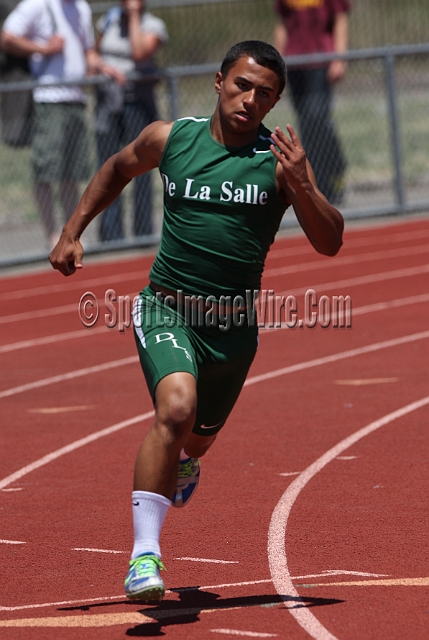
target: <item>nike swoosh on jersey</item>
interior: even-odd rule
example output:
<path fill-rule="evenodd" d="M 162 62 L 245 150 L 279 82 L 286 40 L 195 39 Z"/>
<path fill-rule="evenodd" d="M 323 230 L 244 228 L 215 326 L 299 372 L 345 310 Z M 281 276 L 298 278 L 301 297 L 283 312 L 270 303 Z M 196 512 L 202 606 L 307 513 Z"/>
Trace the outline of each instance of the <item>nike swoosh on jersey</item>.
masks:
<path fill-rule="evenodd" d="M 274 144 L 274 142 L 271 137 L 267 137 L 260 135 L 259 138 L 261 140 L 268 141 L 272 144 Z M 254 153 L 269 153 L 271 152 L 270 149 L 266 150 L 257 150 L 257 148 L 256 146 L 253 150 Z"/>

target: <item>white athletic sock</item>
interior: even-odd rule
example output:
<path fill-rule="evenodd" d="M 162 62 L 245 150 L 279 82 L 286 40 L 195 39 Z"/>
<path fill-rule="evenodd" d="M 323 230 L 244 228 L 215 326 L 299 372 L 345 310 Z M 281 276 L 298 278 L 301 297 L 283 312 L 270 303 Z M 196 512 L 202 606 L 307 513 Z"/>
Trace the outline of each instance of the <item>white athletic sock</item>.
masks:
<path fill-rule="evenodd" d="M 132 504 L 134 531 L 134 545 L 131 557 L 131 560 L 145 553 L 152 553 L 160 559 L 161 555 L 159 540 L 161 530 L 164 520 L 172 501 L 161 495 L 144 491 L 132 491 Z"/>
<path fill-rule="evenodd" d="M 181 452 L 180 453 L 180 461 L 186 460 L 189 459 L 189 456 L 186 454 L 184 449 L 182 448 Z"/>

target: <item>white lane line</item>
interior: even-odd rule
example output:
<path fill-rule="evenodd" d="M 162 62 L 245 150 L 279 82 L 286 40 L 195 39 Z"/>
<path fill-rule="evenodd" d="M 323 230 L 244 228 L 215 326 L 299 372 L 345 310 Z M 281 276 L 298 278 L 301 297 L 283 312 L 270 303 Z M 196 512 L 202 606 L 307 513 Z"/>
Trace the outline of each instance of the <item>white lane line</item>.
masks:
<path fill-rule="evenodd" d="M 286 477 L 291 476 L 298 475 L 302 472 L 286 472 L 284 473 L 279 473 L 278 475 Z"/>
<path fill-rule="evenodd" d="M 422 577 L 420 578 L 398 578 L 386 580 L 384 579 L 378 580 L 350 581 L 313 584 L 305 584 L 295 585 L 304 588 L 326 587 L 341 586 L 341 587 L 360 586 L 429 586 L 429 577 Z"/>
<path fill-rule="evenodd" d="M 45 618 L 21 618 L 13 620 L 0 620 L 0 627 L 25 628 L 91 628 L 110 627 L 125 624 L 148 624 L 153 623 L 153 619 L 146 616 L 142 613 L 130 611 L 126 613 L 106 614 L 80 615 L 56 616 Z M 167 615 L 163 615 L 164 618 L 171 616 L 171 612 L 167 612 Z"/>
<path fill-rule="evenodd" d="M 289 486 L 282 496 L 273 512 L 270 524 L 268 538 L 268 555 L 270 570 L 277 593 L 283 597 L 284 605 L 295 618 L 302 628 L 315 640 L 338 640 L 319 621 L 301 599 L 292 582 L 292 578 L 289 573 L 285 548 L 285 539 L 287 524 L 290 512 L 301 491 L 315 475 L 321 471 L 325 466 L 358 441 L 393 421 L 398 419 L 429 404 L 429 396 L 425 397 L 394 411 L 362 428 L 346 438 L 330 449 L 300 474 Z"/>
<path fill-rule="evenodd" d="M 0 392 L 0 398 L 9 397 L 21 393 L 43 387 L 53 384 L 100 372 L 118 367 L 124 366 L 138 362 L 138 356 L 133 356 L 127 358 L 108 362 L 106 363 L 73 371 L 48 378 L 43 379 L 8 389 Z"/>
<path fill-rule="evenodd" d="M 245 581 L 212 585 L 199 586 L 195 587 L 180 587 L 168 590 L 166 590 L 166 593 L 172 592 L 176 592 L 178 593 L 188 591 L 205 590 L 225 588 L 245 586 L 249 586 L 253 585 L 262 584 L 272 583 L 272 579 L 260 579 L 262 580 Z M 316 576 L 321 578 L 321 575 Z"/>
<path fill-rule="evenodd" d="M 328 577 L 336 575 L 350 575 L 364 577 L 388 577 L 390 574 L 378 573 L 366 572 L 338 569 L 340 570 L 325 570 L 320 573 L 316 574 L 308 574 L 300 576 L 292 576 L 291 579 L 294 580 L 299 580 L 317 577 Z"/>
<path fill-rule="evenodd" d="M 89 328 L 58 334 L 51 335 L 39 338 L 30 339 L 0 346 L 0 354 L 28 348 L 38 346 L 74 339 L 78 339 L 86 337 L 90 337 L 102 333 L 106 333 L 110 330 L 104 325 L 103 326 L 89 329 Z"/>
<path fill-rule="evenodd" d="M 27 409 L 27 413 L 33 413 L 45 415 L 53 415 L 70 412 L 83 411 L 87 411 L 93 409 L 94 405 L 74 405 L 70 406 L 48 407 L 37 408 L 33 408 Z"/>
<path fill-rule="evenodd" d="M 210 629 L 211 632 L 224 634 L 231 635 L 262 638 L 277 637 L 278 634 L 267 633 L 263 632 L 257 632 L 238 630 L 228 629 L 224 629 Z"/>
<path fill-rule="evenodd" d="M 420 275 L 429 272 L 429 264 L 425 264 L 417 267 L 412 267 L 376 273 L 365 276 L 361 276 L 323 283 L 315 284 L 281 292 L 275 292 L 278 296 L 285 295 L 283 296 L 293 295 L 297 296 L 305 294 L 310 288 L 318 292 L 339 289 L 343 287 L 349 287 L 360 286 L 366 284 L 373 284 L 377 282 L 383 282 L 394 279 L 411 277 L 416 275 Z"/>
<path fill-rule="evenodd" d="M 0 294 L 0 301 L 20 299 L 32 296 L 37 296 L 45 294 L 51 294 L 79 289 L 83 291 L 89 287 L 93 287 L 101 285 L 109 285 L 128 281 L 139 280 L 146 281 L 149 268 L 145 270 L 135 271 L 123 274 L 119 274 L 83 280 L 68 280 L 66 284 L 64 283 L 53 285 L 46 285 L 33 288 L 29 288 Z"/>
<path fill-rule="evenodd" d="M 50 607 L 55 607 L 71 605 L 85 604 L 89 604 L 95 602 L 108 601 L 113 600 L 117 600 L 121 602 L 128 602 L 128 598 L 125 598 L 124 594 L 120 594 L 122 595 L 88 598 L 84 598 L 76 600 L 59 601 L 55 602 L 32 604 L 28 605 L 10 606 L 0 606 L 0 611 L 14 611 Z"/>
<path fill-rule="evenodd" d="M 6 544 L 17 545 L 26 544 L 26 542 L 20 541 L 14 541 L 2 539 L 0 539 L 0 544 Z"/>
<path fill-rule="evenodd" d="M 79 302 L 77 299 L 75 303 L 59 306 L 58 306 L 36 310 L 22 312 L 0 317 L 0 324 L 15 323 L 19 321 L 23 321 L 32 320 L 36 318 L 49 318 L 53 316 L 60 315 L 72 312 L 73 314 L 78 315 Z M 105 297 L 96 299 L 101 316 L 102 309 L 106 308 L 105 301 Z M 132 298 L 137 295 L 137 292 L 124 294 Z"/>
<path fill-rule="evenodd" d="M 398 233 L 379 236 L 372 236 L 364 238 L 360 238 L 350 239 L 348 236 L 345 240 L 343 249 L 347 250 L 353 248 L 375 245 L 379 246 L 383 244 L 390 244 L 396 241 L 401 242 L 405 242 L 410 240 L 419 239 L 429 236 L 429 230 L 421 230 L 402 234 Z M 306 254 L 312 254 L 315 250 L 308 244 L 282 249 L 271 249 L 268 255 L 269 259 L 287 258 L 291 256 Z M 412 246 L 408 249 L 412 252 Z"/>
<path fill-rule="evenodd" d="M 75 303 L 32 311 L 27 311 L 0 317 L 0 324 L 14 323 L 14 322 L 30 320 L 32 318 L 44 318 L 73 312 L 77 314 L 78 310 L 78 300 Z"/>
<path fill-rule="evenodd" d="M 336 257 L 333 263 L 332 258 L 313 261 L 300 264 L 296 264 L 275 268 L 269 268 L 264 271 L 264 278 L 271 277 L 276 277 L 292 273 L 295 274 L 301 272 L 326 268 L 338 267 L 347 265 L 360 264 L 364 262 L 369 262 L 394 258 L 407 257 L 411 255 L 427 254 L 429 249 L 429 244 L 415 246 L 411 248 L 407 247 L 400 249 L 389 249 L 384 251 L 380 251 L 349 256 Z"/>
<path fill-rule="evenodd" d="M 429 302 L 429 294 L 423 294 L 419 295 L 404 298 L 376 303 L 359 307 L 352 307 L 350 314 L 351 318 L 354 318 L 355 316 L 364 315 L 369 313 L 373 313 L 400 307 Z M 259 329 L 263 334 L 267 333 L 271 333 L 275 331 L 289 329 L 284 321 L 280 326 L 265 328 L 263 327 Z M 305 327 L 305 319 L 300 319 L 298 323 L 303 322 Z"/>
<path fill-rule="evenodd" d="M 31 472 L 55 460 L 64 455 L 93 442 L 105 436 L 109 435 L 127 427 L 150 418 L 154 415 L 153 409 L 152 411 L 142 414 L 130 419 L 123 421 L 112 426 L 93 433 L 83 438 L 73 442 L 35 461 L 24 467 L 0 481 L 0 490 Z"/>
<path fill-rule="evenodd" d="M 377 384 L 386 384 L 396 382 L 400 380 L 400 378 L 397 377 L 393 378 L 377 378 L 351 379 L 335 380 L 334 384 L 341 386 L 365 386 Z"/>
<path fill-rule="evenodd" d="M 10 492 L 21 491 L 23 490 L 22 487 L 15 487 L 17 488 L 12 488 L 2 489 L 3 492 Z"/>
<path fill-rule="evenodd" d="M 365 305 L 352 310 L 352 315 L 362 315 L 370 313 L 381 311 L 388 309 L 397 308 L 404 306 L 408 306 L 414 304 L 424 303 L 429 301 L 429 294 L 421 294 L 393 300 L 376 303 L 369 305 Z"/>
<path fill-rule="evenodd" d="M 342 352 L 329 356 L 321 357 L 313 360 L 300 363 L 269 372 L 247 379 L 244 386 L 248 386 L 276 377 L 310 368 L 369 353 L 388 348 L 397 346 L 418 340 L 429 338 L 429 331 L 418 333 L 382 342 L 375 343 L 354 349 Z"/>
<path fill-rule="evenodd" d="M 181 557 L 177 558 L 173 558 L 176 560 L 185 561 L 197 562 L 208 563 L 229 564 L 234 564 L 239 562 L 237 561 L 233 561 L 214 559 L 195 558 L 191 557 Z"/>
<path fill-rule="evenodd" d="M 95 552 L 99 553 L 116 554 L 124 554 L 128 552 L 124 551 L 116 550 L 111 550 L 92 548 L 72 548 L 72 550 L 79 551 Z"/>
<path fill-rule="evenodd" d="M 247 386 L 272 378 L 321 365 L 383 349 L 404 344 L 418 340 L 429 338 L 429 331 L 426 331 L 383 342 L 380 342 L 328 356 L 323 357 L 289 366 L 284 368 L 249 378 L 245 381 L 244 386 Z M 131 356 L 131 357 L 102 364 L 63 374 L 29 383 L 5 390 L 0 392 L 0 399 L 54 384 L 79 377 L 108 370 L 114 368 L 138 362 L 138 356 Z"/>

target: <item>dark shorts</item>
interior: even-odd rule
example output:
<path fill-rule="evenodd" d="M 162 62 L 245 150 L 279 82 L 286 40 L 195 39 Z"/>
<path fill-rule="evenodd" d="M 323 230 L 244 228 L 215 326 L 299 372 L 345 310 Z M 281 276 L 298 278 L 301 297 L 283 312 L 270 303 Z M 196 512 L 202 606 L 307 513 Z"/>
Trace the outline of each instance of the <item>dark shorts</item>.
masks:
<path fill-rule="evenodd" d="M 156 387 L 160 380 L 171 373 L 180 372 L 188 372 L 197 379 L 197 415 L 193 433 L 205 436 L 216 434 L 225 423 L 240 393 L 257 349 L 258 337 L 257 326 L 232 326 L 227 330 L 222 330 L 218 327 L 190 326 L 176 310 L 155 298 L 155 293 L 150 287 L 146 287 L 134 304 L 133 320 L 135 337 L 141 364 L 152 399 L 154 400 Z"/>
<path fill-rule="evenodd" d="M 89 176 L 88 156 L 89 152 L 87 128 L 85 115 L 86 107 L 81 103 L 34 103 L 34 123 L 32 147 L 34 177 L 37 182 L 66 181 L 76 182 L 87 180 Z"/>

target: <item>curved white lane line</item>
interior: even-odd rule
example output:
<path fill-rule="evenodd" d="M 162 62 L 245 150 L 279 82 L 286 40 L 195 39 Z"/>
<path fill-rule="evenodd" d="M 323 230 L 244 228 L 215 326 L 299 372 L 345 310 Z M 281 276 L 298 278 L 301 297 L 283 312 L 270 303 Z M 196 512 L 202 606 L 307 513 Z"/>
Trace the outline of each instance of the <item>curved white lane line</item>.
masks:
<path fill-rule="evenodd" d="M 55 460 L 63 455 L 71 452 L 77 449 L 122 429 L 148 419 L 154 415 L 154 411 L 152 410 L 144 414 L 139 415 L 106 428 L 71 443 L 43 457 L 24 467 L 0 481 L 0 490 L 18 480 L 27 474 Z"/>
<path fill-rule="evenodd" d="M 268 554 L 270 570 L 274 585 L 279 595 L 283 597 L 285 606 L 310 636 L 316 640 L 338 640 L 319 621 L 305 605 L 294 587 L 288 568 L 285 546 L 286 527 L 291 509 L 301 491 L 315 475 L 340 454 L 358 441 L 385 425 L 424 406 L 429 404 L 429 396 L 405 406 L 371 423 L 343 440 L 329 450 L 306 469 L 292 482 L 284 493 L 273 512 L 270 524 L 268 538 Z M 288 601 L 293 597 L 293 602 Z"/>

